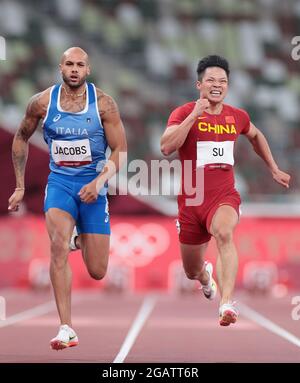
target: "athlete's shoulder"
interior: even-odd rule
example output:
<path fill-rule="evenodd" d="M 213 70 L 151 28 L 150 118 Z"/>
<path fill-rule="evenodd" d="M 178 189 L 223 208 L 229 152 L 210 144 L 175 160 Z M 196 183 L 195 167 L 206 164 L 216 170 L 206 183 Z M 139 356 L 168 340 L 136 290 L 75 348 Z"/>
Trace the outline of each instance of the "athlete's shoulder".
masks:
<path fill-rule="evenodd" d="M 246 120 L 250 119 L 249 115 L 246 110 L 242 109 L 243 108 L 238 108 L 228 104 L 224 104 L 224 113 L 229 114 L 233 114 L 238 117 L 242 119 L 246 119 Z"/>
<path fill-rule="evenodd" d="M 96 91 L 97 99 L 98 103 L 102 98 L 109 97 L 109 95 L 107 94 L 101 89 L 97 87 L 95 87 Z"/>
<path fill-rule="evenodd" d="M 171 126 L 180 124 L 191 112 L 193 109 L 195 105 L 195 102 L 189 102 L 175 108 L 171 113 L 168 120 L 167 125 L 168 127 Z"/>
<path fill-rule="evenodd" d="M 42 117 L 47 109 L 49 103 L 50 97 L 50 95 L 52 87 L 50 87 L 38 93 L 37 93 L 30 98 L 27 106 L 26 113 L 38 117 Z"/>
<path fill-rule="evenodd" d="M 96 89 L 97 101 L 100 114 L 102 118 L 112 114 L 119 113 L 118 107 L 116 102 L 113 98 L 113 97 L 104 92 L 102 89 L 95 87 Z"/>
<path fill-rule="evenodd" d="M 188 112 L 188 113 L 192 111 L 195 105 L 195 101 L 190 101 L 192 102 L 188 102 L 177 107 L 173 110 L 173 112 L 177 111 L 178 112 Z"/>

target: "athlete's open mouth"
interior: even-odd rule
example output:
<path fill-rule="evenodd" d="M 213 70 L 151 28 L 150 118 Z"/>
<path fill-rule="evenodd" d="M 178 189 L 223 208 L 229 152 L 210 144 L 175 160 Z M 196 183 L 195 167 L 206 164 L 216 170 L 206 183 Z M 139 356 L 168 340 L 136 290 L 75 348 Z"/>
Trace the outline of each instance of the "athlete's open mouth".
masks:
<path fill-rule="evenodd" d="M 212 90 L 210 93 L 211 95 L 215 96 L 219 96 L 223 93 L 220 91 L 216 90 Z"/>

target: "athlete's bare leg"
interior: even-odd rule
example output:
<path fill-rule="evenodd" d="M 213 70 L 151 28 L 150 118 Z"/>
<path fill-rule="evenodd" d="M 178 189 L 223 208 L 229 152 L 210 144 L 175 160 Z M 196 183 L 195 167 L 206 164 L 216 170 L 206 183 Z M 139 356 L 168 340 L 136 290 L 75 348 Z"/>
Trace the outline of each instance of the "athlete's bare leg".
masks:
<path fill-rule="evenodd" d="M 75 222 L 70 214 L 57 208 L 50 208 L 46 214 L 46 222 L 51 244 L 51 252 L 50 275 L 51 281 L 53 286 L 56 303 L 60 319 L 62 324 L 67 324 L 72 328 L 71 317 L 71 289 L 72 275 L 70 267 L 68 263 L 69 247 L 69 243 Z"/>
<path fill-rule="evenodd" d="M 76 246 L 82 250 L 82 255 L 88 271 L 92 278 L 99 280 L 105 276 L 108 264 L 109 252 L 110 236 L 105 234 L 91 234 L 81 233 L 76 239 Z"/>
<path fill-rule="evenodd" d="M 220 256 L 218 256 L 216 262 L 216 272 L 218 280 L 218 285 L 221 298 L 223 294 L 222 277 L 222 261 Z"/>
<path fill-rule="evenodd" d="M 238 255 L 233 240 L 233 232 L 238 220 L 238 215 L 234 208 L 228 205 L 222 205 L 217 210 L 213 217 L 210 230 L 211 234 L 215 237 L 219 253 L 220 260 L 218 262 L 217 269 L 218 283 L 221 287 L 221 305 L 231 300 L 234 288 L 238 265 Z"/>
<path fill-rule="evenodd" d="M 204 268 L 204 255 L 208 245 L 208 242 L 203 244 L 197 245 L 180 244 L 181 250 L 181 255 L 184 269 L 186 274 L 189 279 L 195 280 L 199 280 L 200 283 L 204 285 L 208 284 L 209 280 L 208 274 Z"/>

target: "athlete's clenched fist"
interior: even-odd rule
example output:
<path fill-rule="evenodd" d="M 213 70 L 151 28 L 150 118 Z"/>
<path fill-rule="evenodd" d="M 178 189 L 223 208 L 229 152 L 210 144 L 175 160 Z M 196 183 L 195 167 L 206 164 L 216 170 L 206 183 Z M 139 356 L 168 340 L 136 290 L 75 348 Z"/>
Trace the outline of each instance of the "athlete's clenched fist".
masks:
<path fill-rule="evenodd" d="M 192 114 L 196 117 L 200 116 L 203 112 L 209 108 L 210 104 L 209 100 L 206 98 L 199 98 L 196 102 L 194 108 L 192 112 Z"/>

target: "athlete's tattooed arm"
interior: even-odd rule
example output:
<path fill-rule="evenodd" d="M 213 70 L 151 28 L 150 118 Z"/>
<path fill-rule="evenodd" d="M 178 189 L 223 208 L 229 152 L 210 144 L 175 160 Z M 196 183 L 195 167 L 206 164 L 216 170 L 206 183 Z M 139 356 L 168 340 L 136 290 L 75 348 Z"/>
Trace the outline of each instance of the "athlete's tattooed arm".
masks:
<path fill-rule="evenodd" d="M 39 94 L 32 97 L 27 107 L 25 115 L 22 120 L 20 125 L 14 137 L 12 148 L 12 159 L 14 167 L 16 179 L 16 188 L 24 188 L 24 178 L 25 168 L 27 160 L 28 154 L 28 141 L 31 136 L 37 128 L 41 115 L 40 111 L 41 107 L 39 101 L 40 94 Z"/>
<path fill-rule="evenodd" d="M 124 127 L 122 122 L 117 104 L 111 96 L 104 94 L 100 101 L 100 114 L 104 129 L 106 138 L 109 146 L 111 150 L 111 154 L 108 160 L 108 164 L 110 161 L 114 170 L 110 171 L 107 166 L 103 169 L 102 174 L 107 173 L 107 180 L 116 172 L 117 172 L 123 163 L 126 159 L 127 151 L 127 145 L 125 132 Z"/>
<path fill-rule="evenodd" d="M 22 200 L 24 193 L 24 181 L 25 169 L 28 156 L 28 141 L 29 139 L 37 128 L 40 120 L 45 114 L 47 106 L 46 91 L 35 95 L 31 98 L 27 106 L 25 114 L 14 137 L 12 147 L 12 160 L 14 168 L 16 181 L 16 189 L 9 200 L 9 210 L 14 211 L 18 210 L 18 203 Z"/>
<path fill-rule="evenodd" d="M 103 186 L 119 169 L 126 160 L 127 158 L 127 147 L 125 131 L 122 123 L 117 105 L 113 98 L 98 89 L 97 92 L 97 97 L 98 107 L 106 138 L 111 151 L 111 153 L 104 167 L 101 172 L 97 177 L 97 178 L 90 183 L 84 186 L 79 193 L 81 200 L 86 203 L 90 203 L 97 199 L 99 191 Z"/>
<path fill-rule="evenodd" d="M 104 94 L 101 100 L 101 104 L 100 115 L 103 120 L 106 120 L 111 118 L 111 115 L 116 114 L 117 114 L 119 118 L 119 112 L 118 107 L 116 103 L 113 99 L 113 98 L 109 96 Z"/>
<path fill-rule="evenodd" d="M 100 90 L 98 90 L 98 106 L 100 113 L 101 120 L 104 128 L 106 138 L 109 146 L 111 150 L 111 154 L 108 160 L 115 167 L 113 172 L 108 171 L 108 169 L 103 169 L 102 174 L 108 172 L 107 176 L 107 180 L 116 172 L 118 171 L 120 167 L 126 159 L 127 151 L 127 142 L 124 127 L 120 115 L 118 106 L 114 99 Z"/>

